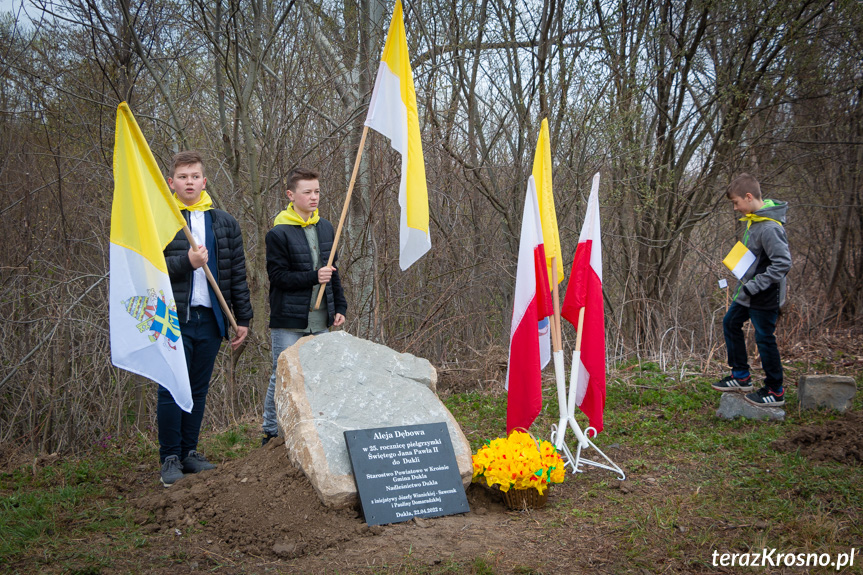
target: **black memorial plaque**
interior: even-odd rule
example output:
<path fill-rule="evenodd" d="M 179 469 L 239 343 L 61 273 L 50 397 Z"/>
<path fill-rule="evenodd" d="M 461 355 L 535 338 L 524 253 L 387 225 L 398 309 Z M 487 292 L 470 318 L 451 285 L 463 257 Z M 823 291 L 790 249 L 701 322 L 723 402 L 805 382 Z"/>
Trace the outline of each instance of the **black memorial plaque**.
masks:
<path fill-rule="evenodd" d="M 433 517 L 468 512 L 469 508 L 446 423 L 427 424 L 348 431 L 344 433 L 365 519 L 370 526 L 407 521 L 415 517 Z"/>

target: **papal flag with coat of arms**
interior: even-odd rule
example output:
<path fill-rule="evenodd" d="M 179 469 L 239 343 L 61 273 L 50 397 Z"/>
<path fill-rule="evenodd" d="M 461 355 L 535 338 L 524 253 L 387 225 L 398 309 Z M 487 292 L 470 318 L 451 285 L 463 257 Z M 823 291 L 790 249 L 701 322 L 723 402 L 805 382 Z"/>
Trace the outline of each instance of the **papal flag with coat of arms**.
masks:
<path fill-rule="evenodd" d="M 114 365 L 153 380 L 169 390 L 177 404 L 186 412 L 191 412 L 193 403 L 176 308 L 163 250 L 185 223 L 148 145 L 127 104 L 122 102 L 117 112 L 113 165 L 115 186 L 112 207 L 110 241 L 109 306 L 111 353 Z"/>

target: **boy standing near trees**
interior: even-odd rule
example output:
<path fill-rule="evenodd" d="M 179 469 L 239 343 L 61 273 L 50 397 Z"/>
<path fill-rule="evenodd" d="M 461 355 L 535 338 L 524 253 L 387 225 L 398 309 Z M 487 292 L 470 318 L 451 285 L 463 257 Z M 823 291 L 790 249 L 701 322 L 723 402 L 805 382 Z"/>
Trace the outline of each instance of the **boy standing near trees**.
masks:
<path fill-rule="evenodd" d="M 157 412 L 159 435 L 162 484 L 168 487 L 187 474 L 216 468 L 196 450 L 210 379 L 223 338 L 227 338 L 229 324 L 207 279 L 203 268 L 206 264 L 216 280 L 226 302 L 233 311 L 238 328 L 230 346 L 236 350 L 245 339 L 253 316 L 246 276 L 243 242 L 238 222 L 227 212 L 213 208 L 212 201 L 204 188 L 206 183 L 202 157 L 195 151 L 183 151 L 174 156 L 168 183 L 198 245 L 198 251 L 193 250 L 182 229 L 165 249 L 164 254 L 176 304 L 194 406 L 191 414 L 183 412 L 168 391 L 159 385 Z"/>
<path fill-rule="evenodd" d="M 759 182 L 753 176 L 744 173 L 733 180 L 726 194 L 737 212 L 744 215 L 739 219 L 748 225 L 742 242 L 756 258 L 746 271 L 735 292 L 734 299 L 723 320 L 724 334 L 731 374 L 712 385 L 713 389 L 723 392 L 752 392 L 745 395 L 746 401 L 756 406 L 771 407 L 784 405 L 783 369 L 774 333 L 780 308 L 785 302 L 786 276 L 791 267 L 791 257 L 784 225 L 786 221 L 787 203 L 762 198 Z M 765 374 L 764 387 L 754 392 L 749 367 L 744 335 L 742 328 L 747 319 L 752 323 L 759 353 Z"/>
<path fill-rule="evenodd" d="M 274 226 L 266 235 L 266 257 L 270 288 L 269 294 L 272 353 L 272 369 L 265 401 L 262 446 L 279 434 L 274 397 L 278 356 L 304 336 L 325 333 L 330 326 L 338 327 L 344 324 L 347 304 L 336 268 L 327 266 L 335 235 L 332 224 L 318 215 L 320 195 L 319 172 L 298 168 L 288 176 L 286 195 L 290 203 L 275 219 Z M 319 310 L 313 309 L 321 288 L 326 291 Z"/>

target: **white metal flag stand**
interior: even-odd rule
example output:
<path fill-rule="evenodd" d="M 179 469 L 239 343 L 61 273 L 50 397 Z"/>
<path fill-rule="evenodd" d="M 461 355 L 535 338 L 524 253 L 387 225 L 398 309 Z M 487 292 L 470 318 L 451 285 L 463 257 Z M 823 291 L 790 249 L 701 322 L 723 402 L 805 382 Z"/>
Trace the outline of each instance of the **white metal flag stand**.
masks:
<path fill-rule="evenodd" d="M 583 465 L 589 465 L 617 473 L 621 481 L 627 478 L 622 469 L 600 450 L 589 438 L 590 432 L 596 437 L 597 431 L 589 426 L 583 433 L 574 416 L 575 407 L 583 399 L 589 376 L 580 359 L 580 352 L 585 309 L 583 306 L 579 312 L 576 346 L 573 356 L 569 394 L 566 398 L 565 375 L 561 333 L 557 330 L 557 335 L 553 357 L 555 368 L 560 417 L 558 424 L 551 427 L 551 439 L 557 449 L 562 452 L 565 459 L 565 467 L 570 467 L 573 473 L 584 472 Z M 565 440 L 567 426 L 572 429 L 579 443 L 574 457 Z M 606 463 L 583 458 L 580 454 L 587 449 L 593 449 L 603 458 Z M 553 283 L 555 290 L 555 302 L 556 330 L 560 329 L 559 310 L 556 289 L 557 284 L 555 276 Z M 595 194 L 598 184 L 598 173 L 594 178 L 591 196 Z M 553 264 L 553 277 L 556 270 Z"/>
<path fill-rule="evenodd" d="M 560 417 L 559 423 L 552 426 L 551 440 L 558 451 L 563 452 L 565 459 L 565 467 L 569 466 L 573 469 L 573 473 L 580 472 L 581 463 L 600 467 L 619 472 L 625 478 L 622 471 L 601 452 L 582 431 L 575 419 L 574 414 L 577 384 L 577 370 L 573 370 L 573 380 L 570 386 L 569 401 L 566 394 L 564 357 L 562 346 L 559 297 L 557 287 L 557 271 L 555 258 L 552 258 L 552 274 L 554 317 L 552 322 L 553 358 L 557 388 Z M 609 467 L 603 464 L 579 458 L 583 448 L 595 448 L 614 468 Z M 578 441 L 578 446 L 575 459 L 564 440 L 567 424 L 571 427 Z M 580 311 L 576 349 L 580 349 L 584 312 L 584 307 Z M 574 351 L 573 366 L 581 365 L 578 358 L 580 351 Z"/>
<path fill-rule="evenodd" d="M 552 425 L 551 439 L 557 450 L 563 453 L 566 467 L 570 467 L 573 473 L 584 472 L 583 465 L 589 465 L 617 473 L 621 481 L 627 478 L 622 469 L 600 450 L 589 438 L 591 430 L 594 437 L 598 434 L 594 428 L 589 427 L 583 432 L 575 418 L 575 407 L 583 397 L 589 376 L 580 359 L 580 349 L 584 315 L 584 307 L 579 312 L 578 336 L 573 354 L 571 377 L 568 398 L 566 393 L 564 359 L 559 336 L 555 338 L 553 357 L 558 396 L 560 418 L 558 424 Z M 576 452 L 574 457 L 565 440 L 567 426 L 571 428 L 578 442 Z M 582 451 L 593 448 L 607 463 L 595 461 L 581 457 Z"/>
<path fill-rule="evenodd" d="M 560 399 L 564 394 L 565 385 L 562 376 L 558 375 L 558 394 L 560 409 L 560 419 L 558 425 L 552 425 L 551 432 L 551 439 L 558 450 L 562 452 L 565 462 L 565 467 L 569 467 L 573 473 L 584 472 L 583 466 L 587 465 L 596 467 L 617 473 L 621 481 L 625 480 L 626 476 L 622 469 L 607 456 L 588 438 L 592 431 L 595 438 L 596 430 L 590 426 L 583 432 L 576 420 L 574 414 L 578 389 L 584 389 L 588 375 L 580 361 L 580 351 L 576 350 L 573 354 L 573 359 L 568 401 L 564 402 Z M 576 452 L 574 457 L 565 440 L 567 426 L 571 428 L 575 435 L 578 442 Z M 593 448 L 606 462 L 595 461 L 582 457 L 582 450 Z M 562 351 L 555 354 L 555 366 L 557 374 L 563 374 L 563 360 Z M 558 360 L 561 365 L 558 372 Z"/>

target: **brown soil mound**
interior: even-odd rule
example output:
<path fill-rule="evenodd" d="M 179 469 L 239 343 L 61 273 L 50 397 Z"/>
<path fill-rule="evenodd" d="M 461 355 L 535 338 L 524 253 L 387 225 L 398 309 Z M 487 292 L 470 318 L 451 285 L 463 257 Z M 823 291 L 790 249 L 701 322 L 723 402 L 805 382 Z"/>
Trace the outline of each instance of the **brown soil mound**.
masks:
<path fill-rule="evenodd" d="M 467 492 L 472 513 L 385 526 L 368 527 L 358 509 L 332 510 L 322 504 L 304 474 L 290 463 L 282 439 L 275 439 L 263 448 L 254 450 L 246 457 L 220 465 L 216 470 L 185 478 L 168 489 L 153 485 L 135 503 L 140 510 L 136 520 L 149 532 L 169 537 L 186 549 L 188 559 L 206 565 L 245 556 L 258 558 L 263 564 L 288 566 L 291 572 L 315 572 L 334 569 L 339 565 L 353 569 L 364 564 L 371 568 L 402 563 L 408 559 L 428 565 L 449 561 L 467 561 L 483 556 L 491 549 L 504 550 L 511 546 L 513 532 L 526 527 L 516 527 L 512 519 L 520 514 L 507 513 L 497 495 L 474 484 Z M 520 560 L 542 561 L 548 554 L 539 543 L 534 547 L 529 536 L 518 554 Z M 559 485 L 551 500 L 564 495 Z"/>
<path fill-rule="evenodd" d="M 291 466 L 282 440 L 271 441 L 265 448 L 253 451 L 248 457 L 222 464 L 215 471 L 185 477 L 169 489 L 162 489 L 139 500 L 138 507 L 152 514 L 146 520 L 150 531 L 184 531 L 192 527 L 205 529 L 208 539 L 220 542 L 213 551 L 238 550 L 246 554 L 294 557 L 304 554 L 309 549 L 326 548 L 346 539 L 349 534 L 357 535 L 368 531 L 357 519 L 356 511 L 329 511 L 321 504 L 312 487 L 301 471 Z"/>
<path fill-rule="evenodd" d="M 792 435 L 773 442 L 772 447 L 778 451 L 789 452 L 799 450 L 800 454 L 810 459 L 818 461 L 833 460 L 842 463 L 851 464 L 863 462 L 863 415 L 855 413 L 847 413 L 843 418 L 818 425 L 810 425 L 803 427 Z"/>

